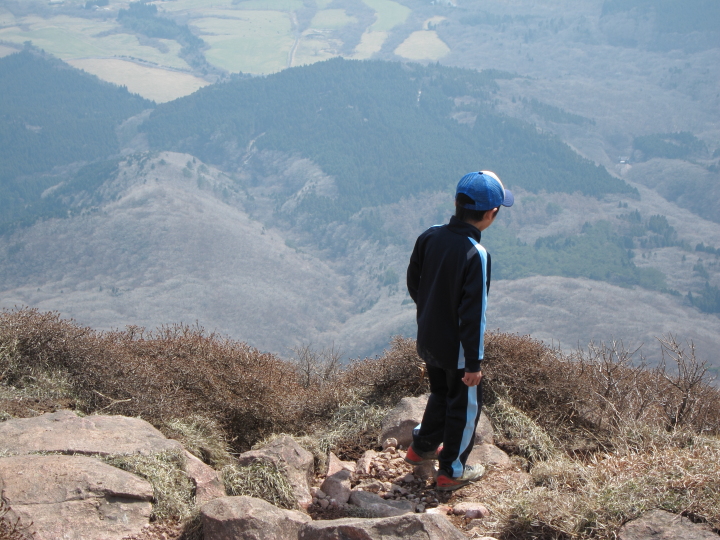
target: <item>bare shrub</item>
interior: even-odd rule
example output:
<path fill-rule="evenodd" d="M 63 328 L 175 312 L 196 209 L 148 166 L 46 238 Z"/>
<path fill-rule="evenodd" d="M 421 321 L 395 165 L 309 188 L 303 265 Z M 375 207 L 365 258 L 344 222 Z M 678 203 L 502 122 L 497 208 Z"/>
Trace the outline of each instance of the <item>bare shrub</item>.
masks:
<path fill-rule="evenodd" d="M 26 534 L 28 527 L 20 523 L 19 518 L 12 519 L 9 515 L 8 517 L 9 509 L 4 499 L 0 498 L 0 540 L 30 540 L 30 536 Z"/>
<path fill-rule="evenodd" d="M 708 368 L 707 363 L 698 361 L 695 354 L 694 344 L 688 343 L 688 351 L 680 345 L 674 336 L 669 335 L 660 340 L 662 348 L 663 360 L 657 370 L 657 374 L 665 382 L 660 399 L 668 429 L 689 426 L 699 432 L 711 431 L 717 433 L 720 416 L 720 397 L 717 391 L 709 385 Z M 669 358 L 673 366 L 669 373 L 666 366 Z"/>
<path fill-rule="evenodd" d="M 1 383 L 5 389 L 39 379 L 48 374 L 65 385 L 76 399 L 74 406 L 82 411 L 143 417 L 172 436 L 181 439 L 203 459 L 220 464 L 223 442 L 216 443 L 214 449 L 198 439 L 220 435 L 207 422 L 212 419 L 233 451 L 243 451 L 273 433 L 312 434 L 330 423 L 324 443 L 349 447 L 369 444 L 377 435 L 378 422 L 355 421 L 357 429 L 337 429 L 337 415 L 355 414 L 358 421 L 363 415 L 378 416 L 375 407 L 394 403 L 406 395 L 420 393 L 426 389 L 421 362 L 414 351 L 414 341 L 397 338 L 383 357 L 356 361 L 340 367 L 337 349 L 315 354 L 308 348 L 299 351 L 300 360 L 291 363 L 242 343 L 204 332 L 202 328 L 177 325 L 163 327 L 151 333 L 140 327 L 128 327 L 125 331 L 101 332 L 77 326 L 72 320 L 62 320 L 58 314 L 23 309 L 1 312 L 0 317 L 0 346 L 5 353 L 0 359 Z"/>
<path fill-rule="evenodd" d="M 391 347 L 380 357 L 373 359 L 366 359 L 351 363 L 341 380 L 344 384 L 362 389 L 366 401 L 380 405 L 394 405 L 405 396 L 415 396 L 429 391 L 429 385 L 425 373 L 425 366 L 423 361 L 417 356 L 415 340 L 395 336 L 391 343 Z"/>
<path fill-rule="evenodd" d="M 505 334 L 488 334 L 483 368 L 488 411 L 499 398 L 507 400 L 543 428 L 556 443 L 567 451 L 586 449 L 596 451 L 612 449 L 618 443 L 625 444 L 620 436 L 638 430 L 641 426 L 673 430 L 680 428 L 698 433 L 716 434 L 720 432 L 720 393 L 707 376 L 706 365 L 697 361 L 692 346 L 686 352 L 671 336 L 661 340 L 665 355 L 676 368 L 669 370 L 665 362 L 650 370 L 641 356 L 636 360 L 637 351 L 627 351 L 620 342 L 598 345 L 591 343 L 586 350 L 566 355 L 530 338 Z"/>

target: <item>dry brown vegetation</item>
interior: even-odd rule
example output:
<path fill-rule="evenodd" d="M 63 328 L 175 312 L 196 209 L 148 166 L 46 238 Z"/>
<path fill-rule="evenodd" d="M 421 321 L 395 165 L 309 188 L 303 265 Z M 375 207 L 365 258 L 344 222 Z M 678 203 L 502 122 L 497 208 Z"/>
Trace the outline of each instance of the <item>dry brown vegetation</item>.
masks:
<path fill-rule="evenodd" d="M 499 444 L 530 474 L 515 482 L 480 482 L 472 495 L 489 505 L 494 519 L 483 521 L 486 533 L 501 538 L 614 538 L 620 525 L 648 509 L 660 507 L 720 526 L 720 392 L 708 381 L 704 365 L 696 360 L 692 346 L 682 347 L 671 335 L 662 341 L 665 362 L 651 369 L 619 344 L 592 346 L 569 357 L 527 337 L 497 333 L 487 335 L 484 386 L 486 411 L 494 423 Z M 239 470 L 231 456 L 280 433 L 289 433 L 314 454 L 319 472 L 329 449 L 349 459 L 376 445 L 380 422 L 386 410 L 404 396 L 427 392 L 422 362 L 416 357 L 414 340 L 396 338 L 382 357 L 341 363 L 336 351 L 315 352 L 307 348 L 298 349 L 290 362 L 256 350 L 247 345 L 180 324 L 150 332 L 134 327 L 114 332 L 98 332 L 61 319 L 57 314 L 25 309 L 0 313 L 0 410 L 6 417 L 35 415 L 56 407 L 73 407 L 84 412 L 141 416 L 182 442 L 192 452 L 222 471 L 232 492 L 245 493 L 253 489 L 247 471 Z M 282 486 L 272 492 L 284 506 L 293 506 Z M 275 477 L 271 471 L 252 471 L 256 478 Z"/>
<path fill-rule="evenodd" d="M 41 396 L 73 401 L 74 406 L 84 412 L 139 416 L 179 438 L 187 437 L 173 420 L 192 418 L 209 418 L 223 430 L 233 451 L 247 450 L 257 441 L 274 433 L 286 432 L 300 435 L 312 432 L 348 403 L 391 404 L 403 396 L 424 391 L 423 375 L 411 341 L 397 339 L 388 354 L 342 367 L 334 360 L 326 362 L 321 354 L 310 367 L 300 359 L 290 363 L 268 353 L 262 353 L 246 344 L 206 333 L 200 328 L 179 325 L 148 332 L 141 328 L 129 327 L 124 331 L 100 332 L 78 326 L 71 321 L 61 319 L 58 314 L 27 310 L 4 311 L 0 316 L 0 384 L 15 390 L 16 395 L 5 399 L 6 403 L 26 399 L 33 403 Z M 62 386 L 62 392 L 51 393 L 46 389 Z M 209 458 L 207 450 L 199 456 Z"/>

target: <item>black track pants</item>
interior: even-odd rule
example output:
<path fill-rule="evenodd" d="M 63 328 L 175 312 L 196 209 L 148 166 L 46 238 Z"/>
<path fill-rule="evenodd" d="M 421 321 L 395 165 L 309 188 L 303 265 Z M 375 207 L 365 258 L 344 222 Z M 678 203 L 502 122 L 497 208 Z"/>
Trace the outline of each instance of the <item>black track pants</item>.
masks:
<path fill-rule="evenodd" d="M 465 463 L 474 445 L 475 429 L 481 412 L 482 396 L 481 386 L 468 387 L 462 381 L 464 370 L 447 370 L 427 365 L 427 372 L 429 377 L 431 393 L 423 417 L 419 432 L 414 435 L 413 446 L 417 452 L 426 452 L 434 450 L 442 443 L 443 449 L 439 457 L 439 468 L 449 476 L 458 477 L 462 475 Z"/>

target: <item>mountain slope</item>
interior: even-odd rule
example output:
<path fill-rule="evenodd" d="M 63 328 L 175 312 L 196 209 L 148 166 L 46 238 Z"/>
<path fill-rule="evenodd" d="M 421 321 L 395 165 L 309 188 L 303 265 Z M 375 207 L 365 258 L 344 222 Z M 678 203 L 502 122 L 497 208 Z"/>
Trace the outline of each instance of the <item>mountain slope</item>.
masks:
<path fill-rule="evenodd" d="M 31 50 L 25 50 L 0 59 L 0 160 L 0 221 L 5 222 L 22 217 L 22 210 L 29 200 L 38 196 L 49 185 L 40 178 L 27 178 L 22 176 L 49 171 L 54 167 L 81 161 L 90 161 L 118 152 L 120 148 L 115 129 L 124 119 L 152 106 L 152 102 L 131 94 L 126 89 L 101 81 L 93 76 L 72 68 L 64 63 Z"/>
<path fill-rule="evenodd" d="M 194 94 L 157 107 L 142 127 L 154 148 L 189 152 L 215 164 L 234 168 L 247 161 L 254 149 L 296 153 L 317 163 L 325 173 L 333 176 L 339 190 L 337 201 L 309 193 L 300 208 L 312 213 L 343 217 L 366 206 L 395 202 L 408 194 L 447 188 L 464 173 L 480 166 L 496 170 L 509 186 L 520 186 L 532 191 L 578 191 L 591 195 L 632 192 L 628 185 L 579 156 L 557 138 L 538 133 L 533 126 L 495 113 L 488 102 L 497 78 L 508 78 L 508 74 L 381 62 L 363 62 L 335 59 L 260 78 L 244 78 L 202 89 Z M 465 118 L 462 124 L 452 116 Z"/>
<path fill-rule="evenodd" d="M 212 330 L 247 339 L 252 344 L 288 355 L 288 348 L 315 339 L 319 333 L 332 330 L 351 310 L 343 279 L 321 262 L 290 249 L 275 231 L 267 231 L 232 202 L 232 182 L 217 171 L 206 168 L 183 174 L 193 162 L 191 155 L 163 154 L 141 163 L 131 160 L 120 162 L 118 175 L 99 186 L 102 196 L 93 211 L 70 218 L 47 220 L 0 238 L 4 262 L 0 278 L 3 308 L 19 304 L 59 310 L 97 328 L 111 328 L 128 324 L 155 325 L 181 320 L 191 324 L 197 321 Z"/>

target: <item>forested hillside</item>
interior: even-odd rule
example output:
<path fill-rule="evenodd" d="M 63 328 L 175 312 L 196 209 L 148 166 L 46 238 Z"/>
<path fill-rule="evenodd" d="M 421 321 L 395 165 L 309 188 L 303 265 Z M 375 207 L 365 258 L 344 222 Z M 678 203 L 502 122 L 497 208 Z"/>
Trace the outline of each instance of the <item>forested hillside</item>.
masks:
<path fill-rule="evenodd" d="M 30 178 L 26 176 L 48 171 L 54 167 L 82 161 L 91 161 L 119 152 L 119 146 L 115 128 L 125 119 L 153 105 L 153 103 L 130 93 L 126 89 L 101 81 L 96 77 L 77 70 L 58 60 L 30 50 L 0 58 L 0 170 L 0 212 L 3 223 L 21 218 L 26 205 L 37 198 L 48 185 L 42 178 Z"/>
<path fill-rule="evenodd" d="M 577 154 L 553 135 L 541 134 L 529 124 L 496 113 L 489 103 L 497 87 L 495 80 L 513 75 L 491 71 L 479 72 L 442 67 L 368 61 L 349 61 L 338 58 L 309 66 L 294 68 L 262 78 L 240 78 L 200 90 L 193 95 L 159 106 L 143 126 L 154 148 L 189 152 L 213 163 L 230 167 L 240 165 L 253 147 L 295 153 L 312 160 L 335 179 L 339 192 L 336 201 L 310 194 L 303 199 L 300 209 L 335 219 L 346 217 L 365 206 L 392 203 L 409 194 L 447 189 L 465 172 L 483 167 L 496 170 L 509 186 L 520 186 L 530 191 L 575 192 L 596 196 L 608 193 L 632 193 L 631 187 Z M 465 118 L 467 123 L 457 122 L 452 116 Z"/>

